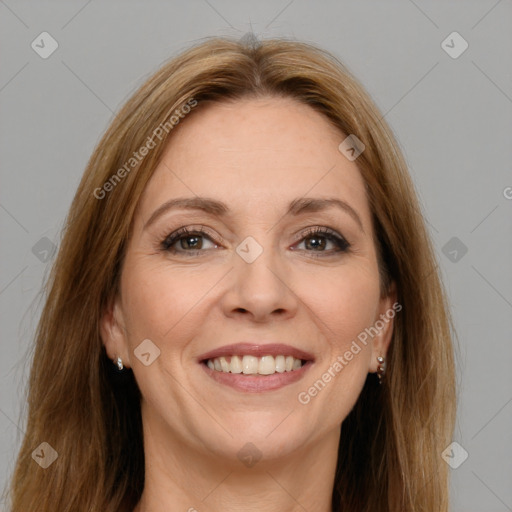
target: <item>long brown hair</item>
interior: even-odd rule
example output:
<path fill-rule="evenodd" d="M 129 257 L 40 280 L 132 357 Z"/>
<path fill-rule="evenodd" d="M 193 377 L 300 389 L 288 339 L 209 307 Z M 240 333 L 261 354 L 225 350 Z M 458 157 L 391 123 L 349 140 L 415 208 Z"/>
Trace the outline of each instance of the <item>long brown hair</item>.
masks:
<path fill-rule="evenodd" d="M 202 102 L 233 100 L 244 97 L 290 96 L 316 109 L 345 134 L 354 134 L 367 146 L 356 162 L 365 182 L 374 223 L 384 295 L 393 280 L 402 310 L 394 319 L 394 331 L 388 355 L 387 379 L 378 387 L 374 375 L 369 375 L 356 405 L 342 425 L 332 509 L 375 512 L 446 512 L 448 508 L 448 469 L 440 454 L 451 441 L 455 414 L 455 387 L 451 320 L 436 261 L 407 166 L 392 133 L 366 91 L 334 56 L 309 44 L 276 39 L 257 44 L 212 37 L 163 65 L 124 105 L 93 152 L 71 206 L 56 259 L 44 290 L 45 303 L 37 330 L 35 350 L 29 382 L 27 425 L 9 492 L 13 512 L 132 511 L 144 487 L 144 459 L 139 391 L 131 370 L 120 384 L 100 338 L 99 322 L 103 312 L 118 291 L 120 272 L 137 203 L 172 133 L 167 116 L 193 99 L 200 110 Z M 59 457 L 45 470 L 35 463 L 30 454 L 44 441 L 57 451 Z M 167 128 L 151 150 L 131 167 L 125 165 L 156 130 L 167 123 Z M 114 173 L 123 178 L 112 182 Z"/>

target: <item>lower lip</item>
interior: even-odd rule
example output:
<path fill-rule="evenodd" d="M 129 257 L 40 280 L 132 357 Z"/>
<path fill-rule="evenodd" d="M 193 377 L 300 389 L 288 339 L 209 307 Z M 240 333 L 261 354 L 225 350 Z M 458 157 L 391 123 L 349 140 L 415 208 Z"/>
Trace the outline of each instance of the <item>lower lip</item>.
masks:
<path fill-rule="evenodd" d="M 238 374 L 222 372 L 210 369 L 205 363 L 200 363 L 206 373 L 217 382 L 227 385 L 239 391 L 246 392 L 262 392 L 276 390 L 295 382 L 301 379 L 313 364 L 313 361 L 308 361 L 299 369 L 281 373 L 276 372 L 270 375 Z"/>

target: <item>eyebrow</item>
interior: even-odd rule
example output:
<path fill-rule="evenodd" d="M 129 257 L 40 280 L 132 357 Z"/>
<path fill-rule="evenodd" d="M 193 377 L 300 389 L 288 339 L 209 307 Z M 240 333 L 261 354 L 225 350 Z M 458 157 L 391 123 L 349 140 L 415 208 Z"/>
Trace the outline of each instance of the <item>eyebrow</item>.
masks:
<path fill-rule="evenodd" d="M 164 203 L 154 211 L 144 226 L 145 229 L 152 224 L 168 210 L 175 209 L 200 210 L 217 217 L 224 217 L 230 213 L 230 209 L 224 202 L 205 197 L 188 197 L 172 199 Z M 285 215 L 297 216 L 306 213 L 316 213 L 333 207 L 340 209 L 352 217 L 356 222 L 364 234 L 364 231 L 361 219 L 355 210 L 346 202 L 337 198 L 307 198 L 303 197 L 292 200 Z"/>

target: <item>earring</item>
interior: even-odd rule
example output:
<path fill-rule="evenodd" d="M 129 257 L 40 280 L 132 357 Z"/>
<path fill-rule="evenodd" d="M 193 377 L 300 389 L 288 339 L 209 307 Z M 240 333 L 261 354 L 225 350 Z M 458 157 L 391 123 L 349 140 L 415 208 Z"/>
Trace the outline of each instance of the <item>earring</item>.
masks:
<path fill-rule="evenodd" d="M 121 371 L 123 370 L 124 366 L 121 358 L 118 356 L 114 363 L 117 364 L 118 370 Z"/>
<path fill-rule="evenodd" d="M 384 357 L 378 355 L 377 359 L 378 363 L 379 363 L 377 369 L 377 375 L 379 380 L 379 384 L 382 384 L 382 379 L 384 376 L 386 372 L 386 361 Z"/>

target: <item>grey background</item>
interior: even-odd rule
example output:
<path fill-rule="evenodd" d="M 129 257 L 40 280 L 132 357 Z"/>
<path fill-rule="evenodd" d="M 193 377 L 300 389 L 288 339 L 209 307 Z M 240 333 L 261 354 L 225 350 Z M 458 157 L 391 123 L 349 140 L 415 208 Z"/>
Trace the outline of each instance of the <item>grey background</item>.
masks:
<path fill-rule="evenodd" d="M 0 0 L 0 47 L 3 51 L 0 72 L 1 237 L 0 310 L 2 331 L 0 375 L 0 478 L 5 483 L 12 469 L 23 431 L 23 394 L 29 366 L 26 356 L 41 308 L 36 298 L 51 263 L 43 252 L 50 242 L 57 244 L 60 228 L 89 156 L 116 111 L 133 91 L 161 64 L 194 41 L 210 35 L 242 36 L 251 29 L 260 37 L 286 36 L 315 43 L 335 53 L 360 79 L 383 112 L 403 148 L 426 215 L 453 310 L 460 343 L 458 358 L 459 403 L 458 424 L 454 438 L 470 455 L 452 474 L 453 511 L 512 511 L 512 235 L 512 143 L 512 2 L 508 0 L 444 2 L 415 0 L 320 2 L 302 0 L 239 2 L 225 0 L 161 1 L 26 1 Z M 48 31 L 60 46 L 48 59 L 42 59 L 30 46 L 42 31 Z M 442 49 L 441 42 L 455 30 L 470 44 L 464 53 L 454 60 Z M 468 252 L 460 257 L 463 243 Z"/>

